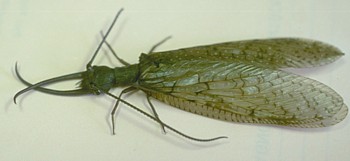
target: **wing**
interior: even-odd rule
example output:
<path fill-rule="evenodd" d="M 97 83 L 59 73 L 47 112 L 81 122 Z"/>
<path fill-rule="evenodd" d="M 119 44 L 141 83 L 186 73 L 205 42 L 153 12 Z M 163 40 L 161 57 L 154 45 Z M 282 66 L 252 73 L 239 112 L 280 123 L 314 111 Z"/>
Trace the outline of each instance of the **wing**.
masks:
<path fill-rule="evenodd" d="M 297 127 L 320 127 L 329 126 L 337 123 L 344 119 L 347 114 L 347 108 L 342 99 L 337 93 L 327 86 L 314 80 L 279 70 L 275 70 L 242 63 L 223 61 L 196 59 L 198 60 L 183 60 L 167 64 L 168 61 L 158 62 L 154 65 L 150 65 L 146 63 L 141 63 L 141 74 L 138 84 L 139 88 L 154 98 L 181 109 L 201 115 L 218 119 L 236 122 L 256 123 L 267 124 L 274 124 Z"/>
<path fill-rule="evenodd" d="M 336 60 L 344 54 L 337 48 L 328 44 L 318 41 L 295 38 L 277 38 L 275 39 L 267 39 L 253 40 L 230 42 L 211 45 L 187 48 L 163 52 L 151 53 L 150 56 L 155 59 L 159 58 L 176 61 L 196 58 L 196 59 L 219 60 L 233 60 L 246 63 L 247 64 L 252 64 L 272 68 L 283 68 L 290 67 L 297 68 L 321 66 L 332 62 Z"/>

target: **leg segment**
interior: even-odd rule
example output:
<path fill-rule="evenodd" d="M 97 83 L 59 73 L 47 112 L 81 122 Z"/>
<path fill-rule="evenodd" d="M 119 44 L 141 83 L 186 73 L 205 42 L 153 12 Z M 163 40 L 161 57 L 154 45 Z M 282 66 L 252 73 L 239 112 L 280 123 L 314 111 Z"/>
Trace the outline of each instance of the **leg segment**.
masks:
<path fill-rule="evenodd" d="M 87 66 L 86 64 L 87 69 L 91 68 L 91 66 L 94 60 L 100 49 L 102 45 L 105 41 L 107 37 L 112 29 L 117 19 L 123 10 L 124 9 L 120 9 L 116 16 L 115 17 L 112 23 L 106 33 L 106 35 L 105 35 L 100 43 L 97 48 L 91 59 L 87 64 Z"/>
<path fill-rule="evenodd" d="M 111 113 L 112 129 L 112 134 L 115 135 L 115 114 L 120 101 L 121 100 L 119 99 L 118 99 Z M 123 90 L 122 91 L 119 96 L 119 98 L 121 98 L 122 95 L 135 90 L 137 89 L 133 87 L 129 87 Z"/>
<path fill-rule="evenodd" d="M 164 126 L 164 125 L 160 119 L 152 103 L 151 104 L 150 95 L 147 95 L 147 99 L 150 106 L 154 115 L 154 116 L 158 121 L 156 122 L 159 122 L 161 126 L 163 132 L 166 133 Z"/>
<path fill-rule="evenodd" d="M 152 47 L 148 53 L 149 54 L 153 52 L 154 52 L 155 49 L 162 44 L 171 38 L 171 36 L 169 36 L 163 39 L 163 40 L 152 46 Z"/>
<path fill-rule="evenodd" d="M 228 138 L 226 136 L 222 136 L 206 139 L 204 139 L 192 137 L 183 133 L 168 125 L 162 122 L 158 122 L 160 121 L 156 118 L 147 113 L 135 106 L 128 102 L 124 100 L 120 99 L 120 97 L 118 97 L 108 92 L 104 93 L 115 99 L 120 100 L 120 102 L 124 103 L 125 104 L 133 109 L 149 118 L 154 121 L 160 123 L 165 127 L 185 138 L 196 141 L 203 142 L 215 141 L 216 140 Z M 40 88 L 42 88 L 41 86 Z"/>
<path fill-rule="evenodd" d="M 125 66 L 127 66 L 131 64 L 118 57 L 116 53 L 111 46 L 107 41 L 104 41 L 104 42 L 115 57 L 117 60 Z M 102 31 L 100 32 L 102 37 L 104 37 L 104 35 Z"/>

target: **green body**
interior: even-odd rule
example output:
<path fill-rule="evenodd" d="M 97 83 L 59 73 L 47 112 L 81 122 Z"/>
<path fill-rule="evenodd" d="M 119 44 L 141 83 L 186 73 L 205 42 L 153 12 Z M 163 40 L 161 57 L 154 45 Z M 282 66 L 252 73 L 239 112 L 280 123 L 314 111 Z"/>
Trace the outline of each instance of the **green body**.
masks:
<path fill-rule="evenodd" d="M 112 69 L 104 66 L 95 66 L 89 71 L 84 74 L 81 88 L 88 89 L 97 95 L 100 90 L 107 91 L 113 87 L 130 86 L 143 91 L 148 95 L 168 104 L 190 112 L 205 116 L 228 121 L 252 123 L 273 124 L 296 127 L 321 127 L 333 125 L 344 119 L 348 110 L 341 97 L 333 90 L 320 82 L 284 71 L 279 69 L 290 67 L 294 68 L 313 67 L 331 63 L 343 55 L 341 51 L 330 45 L 316 41 L 301 39 L 284 38 L 280 39 L 272 39 L 241 41 L 195 47 L 163 52 L 158 52 L 147 54 L 141 54 L 139 64 L 131 65 Z"/>
<path fill-rule="evenodd" d="M 27 81 L 20 75 L 16 64 L 15 71 L 18 78 L 21 82 L 28 86 L 16 93 L 13 99 L 16 104 L 17 97 L 31 90 L 36 90 L 51 94 L 68 96 L 70 95 L 105 94 L 117 100 L 111 113 L 112 131 L 115 135 L 115 114 L 120 101 L 124 104 L 160 124 L 164 132 L 166 128 L 186 138 L 197 141 L 212 141 L 225 138 L 225 136 L 203 139 L 192 137 L 181 132 L 161 121 L 149 98 L 152 97 L 178 108 L 201 115 L 218 119 L 236 122 L 273 124 L 296 127 L 323 127 L 333 125 L 341 121 L 346 117 L 348 110 L 341 97 L 333 90 L 327 86 L 314 80 L 283 71 L 281 68 L 299 68 L 320 66 L 333 62 L 344 54 L 333 46 L 317 41 L 303 39 L 289 38 L 254 40 L 230 42 L 162 52 L 153 52 L 157 46 L 166 41 L 169 37 L 154 45 L 148 54 L 141 54 L 139 63 L 131 65 L 118 57 L 106 39 L 123 9 L 120 9 L 105 35 L 101 31 L 102 39 L 92 57 L 86 65 L 86 71 L 68 74 L 44 80 L 34 84 Z M 144 90 L 153 113 L 151 115 L 128 102 L 120 98 L 123 94 L 135 90 Z M 104 43 L 119 62 L 125 66 L 113 68 L 103 66 L 91 66 Z M 62 90 L 50 89 L 42 86 L 74 79 L 81 79 L 80 88 L 71 90 Z M 127 87 L 120 93 L 119 97 L 109 92 L 113 87 Z"/>

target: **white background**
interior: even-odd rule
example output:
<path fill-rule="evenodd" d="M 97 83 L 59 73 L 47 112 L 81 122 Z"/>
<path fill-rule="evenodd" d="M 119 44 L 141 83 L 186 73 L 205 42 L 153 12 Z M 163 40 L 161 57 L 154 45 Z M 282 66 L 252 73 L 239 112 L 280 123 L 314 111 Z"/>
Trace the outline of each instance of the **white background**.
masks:
<path fill-rule="evenodd" d="M 124 105 L 120 107 L 117 117 L 117 134 L 111 137 L 108 117 L 114 101 L 106 96 L 61 97 L 33 91 L 25 94 L 18 99 L 19 104 L 15 105 L 12 101 L 13 94 L 25 87 L 14 75 L 14 64 L 18 61 L 20 71 L 25 78 L 32 82 L 60 75 L 84 70 L 86 64 L 100 40 L 99 31 L 107 28 L 116 13 L 121 7 L 125 9 L 109 39 L 118 54 L 127 61 L 137 64 L 139 53 L 148 51 L 155 43 L 172 34 L 173 38 L 157 49 L 166 50 L 236 40 L 277 37 L 300 37 L 316 39 L 332 44 L 340 48 L 346 55 L 334 63 L 323 67 L 308 69 L 300 69 L 292 71 L 325 83 L 341 94 L 346 104 L 350 105 L 349 81 L 350 57 L 350 1 L 346 0 L 333 1 L 307 0 L 282 1 L 278 0 L 241 1 L 237 0 L 169 0 L 165 1 L 155 0 L 140 1 L 98 0 L 75 1 L 67 0 L 54 1 L 42 0 L 0 0 L 0 80 L 1 84 L 0 95 L 0 160 L 143 160 L 162 161 L 179 160 L 188 161 L 199 160 L 203 161 L 248 160 L 264 161 L 279 160 L 315 160 L 319 161 L 334 160 L 342 161 L 350 159 L 350 128 L 349 117 L 337 125 L 330 128 L 316 129 L 297 129 L 232 123 L 214 120 L 178 110 L 159 102 L 153 101 L 163 121 L 192 136 L 205 138 L 225 135 L 230 139 L 209 143 L 198 143 L 184 139 L 169 131 L 167 135 L 162 134 L 158 125 Z M 125 99 L 148 112 L 147 103 L 143 94 L 139 91 Z M 96 59 L 96 64 L 119 65 L 112 57 L 103 53 Z M 74 85 L 62 84 L 53 87 L 70 88 Z M 120 88 L 112 91 L 118 93 Z"/>

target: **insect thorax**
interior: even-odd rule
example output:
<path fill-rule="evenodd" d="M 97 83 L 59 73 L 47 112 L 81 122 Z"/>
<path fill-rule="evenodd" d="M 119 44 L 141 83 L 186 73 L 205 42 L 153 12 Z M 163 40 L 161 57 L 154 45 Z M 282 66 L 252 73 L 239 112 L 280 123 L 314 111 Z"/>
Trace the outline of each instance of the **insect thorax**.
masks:
<path fill-rule="evenodd" d="M 84 73 L 82 82 L 81 82 L 80 86 L 84 89 L 90 90 L 92 94 L 100 94 L 102 90 L 103 91 L 108 92 L 111 88 L 115 87 L 126 86 L 133 84 L 137 80 L 139 73 L 138 65 L 136 63 L 135 65 L 131 65 L 129 66 L 112 68 L 105 66 L 94 66 L 89 69 Z"/>

